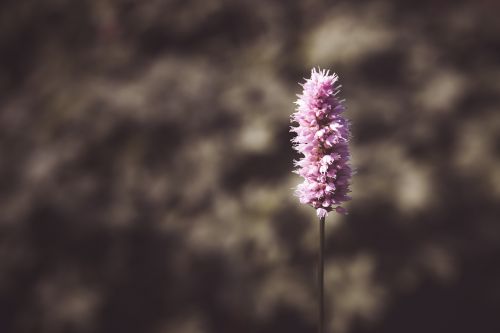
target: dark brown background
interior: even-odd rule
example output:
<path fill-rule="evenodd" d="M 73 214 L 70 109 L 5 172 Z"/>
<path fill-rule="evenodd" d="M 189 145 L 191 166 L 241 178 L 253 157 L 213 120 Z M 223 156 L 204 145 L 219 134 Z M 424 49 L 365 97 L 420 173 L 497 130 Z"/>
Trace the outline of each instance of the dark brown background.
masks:
<path fill-rule="evenodd" d="M 328 216 L 326 282 L 329 328 L 332 333 L 385 333 L 500 332 L 500 79 L 500 7 L 497 1 L 251 1 L 124 1 L 4 0 L 0 6 L 0 332 L 193 333 L 238 333 L 315 332 L 316 313 L 315 266 L 317 243 L 317 224 L 313 209 L 300 205 L 290 189 L 300 181 L 291 171 L 294 154 L 290 147 L 289 120 L 299 82 L 316 65 L 339 72 L 353 128 L 353 163 L 357 170 L 348 217 Z"/>

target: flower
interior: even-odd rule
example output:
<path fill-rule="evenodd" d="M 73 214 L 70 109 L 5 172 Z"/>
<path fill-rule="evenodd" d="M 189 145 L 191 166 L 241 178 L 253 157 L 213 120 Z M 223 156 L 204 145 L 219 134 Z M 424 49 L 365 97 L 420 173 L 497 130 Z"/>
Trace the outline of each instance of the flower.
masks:
<path fill-rule="evenodd" d="M 297 134 L 292 140 L 294 149 L 303 155 L 301 159 L 294 161 L 295 172 L 304 178 L 304 182 L 298 185 L 295 193 L 299 198 L 301 203 L 308 204 L 315 208 L 318 216 L 322 218 L 326 217 L 328 213 L 334 210 L 338 213 L 345 214 L 346 210 L 340 204 L 351 199 L 348 195 L 352 170 L 349 162 L 350 158 L 349 145 L 350 134 L 349 123 L 342 115 L 346 108 L 338 96 L 341 87 L 338 82 L 338 76 L 318 68 L 311 71 L 311 77 L 302 84 L 303 91 L 296 102 L 296 112 L 292 114 L 291 121 L 299 126 L 291 126 L 291 131 Z"/>

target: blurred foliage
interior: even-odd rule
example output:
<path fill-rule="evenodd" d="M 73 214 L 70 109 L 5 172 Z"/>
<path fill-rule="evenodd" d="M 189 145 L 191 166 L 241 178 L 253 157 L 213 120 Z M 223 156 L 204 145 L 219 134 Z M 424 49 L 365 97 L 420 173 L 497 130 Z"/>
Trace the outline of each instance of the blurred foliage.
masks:
<path fill-rule="evenodd" d="M 357 170 L 348 217 L 328 217 L 326 282 L 329 328 L 333 333 L 500 332 L 500 282 L 500 114 L 500 41 L 499 4 L 494 1 L 298 1 L 161 0 L 135 1 L 3 0 L 0 11 L 0 332 L 239 333 L 314 332 L 316 323 L 316 296 L 315 277 L 317 230 L 313 208 L 301 206 L 290 190 L 300 181 L 291 172 L 293 159 L 288 128 L 298 83 L 314 65 L 330 68 L 339 73 L 353 126 L 353 163 Z"/>

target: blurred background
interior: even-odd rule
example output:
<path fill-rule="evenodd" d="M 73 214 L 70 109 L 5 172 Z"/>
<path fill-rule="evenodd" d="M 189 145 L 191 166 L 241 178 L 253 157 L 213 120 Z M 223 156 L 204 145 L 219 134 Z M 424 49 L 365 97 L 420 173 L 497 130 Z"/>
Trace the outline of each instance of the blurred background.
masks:
<path fill-rule="evenodd" d="M 355 1 L 158 0 L 136 1 L 3 0 L 0 6 L 0 333 L 129 333 L 287 333 L 316 331 L 316 295 L 317 218 L 313 209 L 299 204 L 291 189 L 301 181 L 292 171 L 292 160 L 297 157 L 290 147 L 289 119 L 299 84 L 315 65 L 332 69 L 340 75 L 353 132 L 353 165 L 357 170 L 348 215 L 327 217 L 326 291 L 328 327 L 331 333 L 500 332 L 500 39 L 499 2 L 491 0 Z"/>

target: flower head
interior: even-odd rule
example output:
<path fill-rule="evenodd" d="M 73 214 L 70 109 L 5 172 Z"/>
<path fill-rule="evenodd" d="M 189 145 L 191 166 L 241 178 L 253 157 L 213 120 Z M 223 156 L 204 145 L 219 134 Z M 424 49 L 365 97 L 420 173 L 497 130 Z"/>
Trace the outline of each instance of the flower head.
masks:
<path fill-rule="evenodd" d="M 295 172 L 304 178 L 304 182 L 297 186 L 296 193 L 301 203 L 308 204 L 315 208 L 319 217 L 324 217 L 332 210 L 342 214 L 346 212 L 345 208 L 341 207 L 342 203 L 351 199 L 348 195 L 351 175 L 349 144 L 350 134 L 349 123 L 341 114 L 346 110 L 338 95 L 340 88 L 337 74 L 329 74 L 329 71 L 312 69 L 311 77 L 302 84 L 303 90 L 296 102 L 296 112 L 292 114 L 291 120 L 299 126 L 291 126 L 291 131 L 297 134 L 292 141 L 295 150 L 302 154 L 302 158 L 294 162 L 296 168 Z"/>

